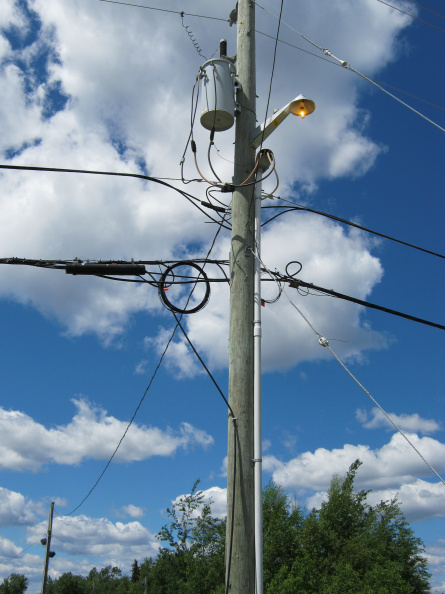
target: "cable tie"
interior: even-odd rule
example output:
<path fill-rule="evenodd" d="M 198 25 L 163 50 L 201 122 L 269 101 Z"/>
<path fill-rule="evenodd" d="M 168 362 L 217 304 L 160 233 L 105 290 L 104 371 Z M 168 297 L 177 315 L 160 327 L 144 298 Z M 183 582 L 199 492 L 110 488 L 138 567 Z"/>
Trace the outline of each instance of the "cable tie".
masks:
<path fill-rule="evenodd" d="M 325 337 L 321 336 L 320 335 L 318 342 L 319 340 L 319 344 L 324 347 L 329 347 L 329 343 L 327 339 Z"/>

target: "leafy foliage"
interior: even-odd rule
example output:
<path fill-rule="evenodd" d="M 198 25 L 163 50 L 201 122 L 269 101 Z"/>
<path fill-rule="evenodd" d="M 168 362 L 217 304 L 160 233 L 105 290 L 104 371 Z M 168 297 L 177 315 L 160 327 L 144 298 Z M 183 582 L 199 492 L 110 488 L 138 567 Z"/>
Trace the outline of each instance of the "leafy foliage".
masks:
<path fill-rule="evenodd" d="M 298 534 L 298 550 L 291 566 L 282 565 L 266 592 L 277 594 L 288 594 L 298 592 L 325 594 L 419 594 L 430 591 L 426 560 L 422 555 L 424 549 L 421 541 L 416 537 L 403 516 L 396 499 L 371 507 L 366 502 L 368 491 L 354 491 L 353 485 L 356 474 L 361 462 L 357 460 L 350 468 L 345 478 L 335 476 L 331 482 L 327 502 L 323 503 L 320 510 L 313 510 L 304 520 Z"/>
<path fill-rule="evenodd" d="M 361 462 L 357 460 L 349 469 L 345 477 L 333 476 L 327 499 L 318 510 L 306 511 L 290 501 L 283 488 L 271 482 L 263 490 L 264 591 L 268 594 L 420 594 L 430 592 L 429 576 L 422 542 L 414 534 L 400 510 L 397 499 L 370 506 L 367 502 L 369 492 L 354 490 L 354 481 Z M 120 568 L 108 566 L 98 571 L 94 567 L 87 578 L 66 573 L 54 581 L 48 580 L 47 594 L 82 594 L 93 591 L 97 594 L 143 594 L 150 591 L 159 594 L 224 594 L 226 521 L 212 518 L 210 502 L 205 501 L 197 480 L 190 494 L 182 497 L 167 512 L 169 521 L 156 536 L 163 544 L 156 559 L 145 559 L 140 565 L 136 559 L 131 567 L 131 577 L 123 576 Z M 0 586 L 0 594 L 22 594 L 26 589 L 27 579 L 12 573 Z"/>
<path fill-rule="evenodd" d="M 28 583 L 28 579 L 24 575 L 20 574 L 13 573 L 7 578 L 5 578 L 0 586 L 0 594 L 23 594 L 27 589 Z"/>

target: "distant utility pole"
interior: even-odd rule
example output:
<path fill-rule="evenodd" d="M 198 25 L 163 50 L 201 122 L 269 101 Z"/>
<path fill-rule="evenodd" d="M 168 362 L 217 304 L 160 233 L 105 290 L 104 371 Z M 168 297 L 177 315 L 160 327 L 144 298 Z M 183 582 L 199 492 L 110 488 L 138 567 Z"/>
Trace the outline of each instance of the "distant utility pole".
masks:
<path fill-rule="evenodd" d="M 41 543 L 46 545 L 46 550 L 43 576 L 41 594 L 45 594 L 46 590 L 47 579 L 48 571 L 48 567 L 50 555 L 50 549 L 52 529 L 53 514 L 54 506 L 54 502 L 52 502 L 50 506 L 49 518 L 48 522 L 47 539 L 42 539 Z"/>
<path fill-rule="evenodd" d="M 226 568 L 226 586 L 232 594 L 253 594 L 255 590 L 254 500 L 254 404 L 253 400 L 254 386 L 254 341 L 253 336 L 254 304 L 254 185 L 240 186 L 233 192 L 230 285 L 229 376 L 229 402 L 235 418 L 229 417 L 228 440 Z M 241 109 L 236 119 L 234 185 L 240 185 L 251 174 L 255 165 L 255 151 L 250 145 L 250 137 L 256 126 L 255 15 L 255 4 L 249 0 L 239 0 L 237 20 L 237 73 L 240 86 L 236 97 Z"/>

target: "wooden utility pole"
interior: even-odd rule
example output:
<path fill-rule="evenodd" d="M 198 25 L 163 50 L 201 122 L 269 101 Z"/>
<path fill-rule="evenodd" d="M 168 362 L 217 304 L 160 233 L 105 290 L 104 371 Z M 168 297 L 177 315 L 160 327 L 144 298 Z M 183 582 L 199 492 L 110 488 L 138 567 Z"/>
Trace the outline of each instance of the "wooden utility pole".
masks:
<path fill-rule="evenodd" d="M 254 357 L 253 323 L 254 319 L 254 198 L 254 184 L 236 188 L 233 194 L 232 209 L 232 227 L 230 287 L 229 374 L 229 402 L 235 418 L 229 415 L 228 440 L 226 568 L 226 590 L 233 594 L 253 594 L 255 590 L 254 503 L 253 379 Z M 255 150 L 250 147 L 250 136 L 256 125 L 255 107 L 256 102 L 255 49 L 255 4 L 249 0 L 239 0 L 237 20 L 237 74 L 240 87 L 237 93 L 237 101 L 240 106 L 240 112 L 236 119 L 234 185 L 242 184 L 255 168 Z"/>
<path fill-rule="evenodd" d="M 44 569 L 42 584 L 41 594 L 45 594 L 46 590 L 47 579 L 48 571 L 49 557 L 51 540 L 52 526 L 53 518 L 54 502 L 52 502 L 50 506 L 47 535 L 46 542 L 46 549 Z"/>

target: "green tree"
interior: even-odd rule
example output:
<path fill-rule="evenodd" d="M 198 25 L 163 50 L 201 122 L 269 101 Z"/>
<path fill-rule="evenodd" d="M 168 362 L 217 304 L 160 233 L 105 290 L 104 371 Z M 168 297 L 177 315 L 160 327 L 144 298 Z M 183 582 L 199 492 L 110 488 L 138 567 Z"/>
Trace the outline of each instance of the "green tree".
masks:
<path fill-rule="evenodd" d="M 319 510 L 314 510 L 306 516 L 299 531 L 297 552 L 291 568 L 283 565 L 274 577 L 267 592 L 275 594 L 313 593 L 322 594 L 422 594 L 430 591 L 426 560 L 423 556 L 424 549 L 421 540 L 416 538 L 400 510 L 397 500 L 382 502 L 373 507 L 367 504 L 368 491 L 357 492 L 354 488 L 354 480 L 361 462 L 357 461 L 351 466 L 345 478 L 334 476 L 328 493 L 328 497 Z"/>
<path fill-rule="evenodd" d="M 24 576 L 26 575 L 13 573 L 7 578 L 5 578 L 0 586 L 0 594 L 23 594 L 27 590 L 28 584 L 28 579 Z"/>
<path fill-rule="evenodd" d="M 198 489 L 199 481 L 197 479 L 189 495 L 184 496 L 166 512 L 171 521 L 163 527 L 156 537 L 167 545 L 160 549 L 159 556 L 154 560 L 146 560 L 141 566 L 141 579 L 147 578 L 147 590 L 159 594 L 210 594 L 224 583 L 224 556 L 225 522 L 211 517 L 211 502 L 204 503 L 204 496 Z"/>
<path fill-rule="evenodd" d="M 263 573 L 265 589 L 282 567 L 290 568 L 298 552 L 298 539 L 304 519 L 304 515 L 301 509 L 294 503 L 290 502 L 282 487 L 271 482 L 263 489 Z"/>
<path fill-rule="evenodd" d="M 58 579 L 54 580 L 49 579 L 48 581 L 46 590 L 47 594 L 85 594 L 90 591 L 87 588 L 87 579 L 79 575 L 73 575 L 70 571 L 61 575 Z"/>
<path fill-rule="evenodd" d="M 140 577 L 140 570 L 137 559 L 133 561 L 132 567 L 131 582 L 134 583 L 138 582 Z"/>

